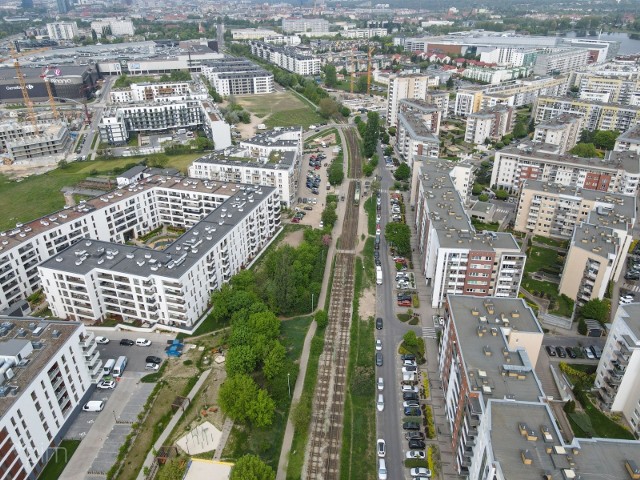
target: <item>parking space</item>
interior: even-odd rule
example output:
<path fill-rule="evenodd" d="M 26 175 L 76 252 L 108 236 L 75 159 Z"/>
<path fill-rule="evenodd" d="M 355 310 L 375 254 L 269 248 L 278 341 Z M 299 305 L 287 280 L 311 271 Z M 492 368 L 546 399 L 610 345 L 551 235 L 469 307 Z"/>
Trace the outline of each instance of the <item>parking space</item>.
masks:
<path fill-rule="evenodd" d="M 96 336 L 105 336 L 110 340 L 108 344 L 102 345 L 98 345 L 103 364 L 109 359 L 117 360 L 118 356 L 126 356 L 128 361 L 125 372 L 129 372 L 150 373 L 145 368 L 147 356 L 155 356 L 160 357 L 164 361 L 167 357 L 165 350 L 168 341 L 175 339 L 175 334 L 165 333 L 138 333 L 132 332 L 118 331 L 105 334 L 100 332 L 95 332 Z M 120 342 L 123 338 L 135 341 L 138 338 L 145 338 L 153 342 L 149 347 L 131 346 L 120 345 Z"/>
<path fill-rule="evenodd" d="M 89 473 L 104 473 L 108 472 L 115 462 L 117 458 L 119 449 L 124 442 L 126 437 L 131 431 L 131 424 L 116 424 L 108 434 L 103 443 L 102 447 L 99 452 L 97 457 L 93 461 L 89 470 Z"/>

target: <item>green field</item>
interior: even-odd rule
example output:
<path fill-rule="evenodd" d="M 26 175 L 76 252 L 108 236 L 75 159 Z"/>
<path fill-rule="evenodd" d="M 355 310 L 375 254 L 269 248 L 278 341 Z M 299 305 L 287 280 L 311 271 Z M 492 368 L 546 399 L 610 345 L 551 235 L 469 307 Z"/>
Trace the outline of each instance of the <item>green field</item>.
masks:
<path fill-rule="evenodd" d="M 557 269 L 559 264 L 558 259 L 558 252 L 552 249 L 532 246 L 529 250 L 525 267 L 525 273 L 531 273 L 536 272 L 544 268 L 552 270 Z"/>
<path fill-rule="evenodd" d="M 41 480 L 57 480 L 61 475 L 65 467 L 80 444 L 80 440 L 63 440 L 57 449 L 57 450 L 50 459 L 49 462 L 42 472 L 39 478 Z"/>
<path fill-rule="evenodd" d="M 240 96 L 236 97 L 236 101 L 244 108 L 259 118 L 261 118 L 267 127 L 301 125 L 305 127 L 322 122 L 323 118 L 313 110 L 309 104 L 298 98 L 292 92 L 279 92 L 270 95 L 256 96 Z"/>
<path fill-rule="evenodd" d="M 61 208 L 66 204 L 60 189 L 66 186 L 72 186 L 82 181 L 88 176 L 109 175 L 116 169 L 141 162 L 146 157 L 129 157 L 106 160 L 101 160 L 71 163 L 64 169 L 58 168 L 41 175 L 34 175 L 19 181 L 12 180 L 0 174 L 0 230 L 6 230 L 14 227 L 16 223 L 29 221 L 51 213 Z M 168 157 L 161 154 L 160 158 L 166 159 L 165 167 L 173 167 L 185 173 L 193 159 L 198 158 L 202 154 L 187 154 Z"/>

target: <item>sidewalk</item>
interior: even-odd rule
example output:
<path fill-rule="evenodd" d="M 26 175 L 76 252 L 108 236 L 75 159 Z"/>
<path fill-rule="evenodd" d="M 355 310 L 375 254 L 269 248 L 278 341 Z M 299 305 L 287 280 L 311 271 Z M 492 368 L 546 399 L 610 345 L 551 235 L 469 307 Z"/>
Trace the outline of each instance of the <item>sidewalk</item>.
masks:
<path fill-rule="evenodd" d="M 138 475 L 136 480 L 143 480 L 147 477 L 144 474 L 144 467 L 151 467 L 154 459 L 154 452 L 157 452 L 163 445 L 180 419 L 181 419 L 183 414 L 181 409 L 174 414 L 169 423 L 153 446 L 151 450 L 147 455 Z M 187 397 L 191 402 L 211 372 L 211 370 L 205 370 L 202 374 L 194 386 L 188 394 Z"/>
<path fill-rule="evenodd" d="M 316 311 L 324 308 L 325 303 L 328 290 L 328 284 L 331 277 L 331 270 L 336 250 L 337 231 L 341 226 L 344 218 L 346 207 L 346 201 L 338 201 L 337 215 L 338 219 L 333 229 L 331 242 L 327 254 L 325 268 L 325 272 L 317 304 Z M 292 407 L 298 402 L 301 396 L 306 375 L 310 351 L 310 345 L 316 331 L 317 324 L 312 322 L 305 338 L 300 358 L 299 368 L 299 372 L 294 389 L 291 403 Z M 290 409 L 283 440 L 278 466 L 276 480 L 285 480 L 293 437 L 294 429 L 291 419 L 291 409 Z M 346 144 L 343 134 L 342 129 L 338 127 L 337 129 L 340 135 L 343 148 L 343 163 L 345 171 L 345 181 L 341 187 L 347 184 L 348 151 L 344 147 Z"/>

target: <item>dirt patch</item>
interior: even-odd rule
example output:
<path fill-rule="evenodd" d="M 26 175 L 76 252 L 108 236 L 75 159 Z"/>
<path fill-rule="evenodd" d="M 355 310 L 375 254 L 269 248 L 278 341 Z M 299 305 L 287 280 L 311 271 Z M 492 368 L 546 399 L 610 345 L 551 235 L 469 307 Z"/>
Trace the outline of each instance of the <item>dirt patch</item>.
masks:
<path fill-rule="evenodd" d="M 295 248 L 301 244 L 303 240 L 304 232 L 302 229 L 288 233 L 286 237 L 282 240 L 282 244 L 286 244 L 291 246 Z"/>
<path fill-rule="evenodd" d="M 369 288 L 364 290 L 361 296 L 360 301 L 359 312 L 361 317 L 364 318 L 374 317 L 376 312 L 376 298 L 374 289 Z"/>

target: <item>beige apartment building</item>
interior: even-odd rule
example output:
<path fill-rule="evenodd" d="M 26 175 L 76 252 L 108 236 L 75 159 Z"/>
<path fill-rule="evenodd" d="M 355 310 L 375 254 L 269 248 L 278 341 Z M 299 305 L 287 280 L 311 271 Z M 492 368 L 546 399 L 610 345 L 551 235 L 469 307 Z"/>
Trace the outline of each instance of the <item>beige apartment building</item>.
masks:
<path fill-rule="evenodd" d="M 390 78 L 388 87 L 387 106 L 387 121 L 389 126 L 397 126 L 400 101 L 404 99 L 426 100 L 429 88 L 437 88 L 439 84 L 439 78 L 430 76 L 425 74 L 411 74 L 409 75 L 399 75 Z"/>
<path fill-rule="evenodd" d="M 558 154 L 564 154 L 573 148 L 578 142 L 583 126 L 583 119 L 580 115 L 567 114 L 563 114 L 551 119 L 540 122 L 535 128 L 533 141 L 558 146 Z"/>
<path fill-rule="evenodd" d="M 507 134 L 513 132 L 514 122 L 513 108 L 502 104 L 497 106 L 483 109 L 475 113 L 469 114 L 466 122 L 465 141 L 477 145 L 483 144 L 488 139 L 493 141 L 497 141 Z"/>

